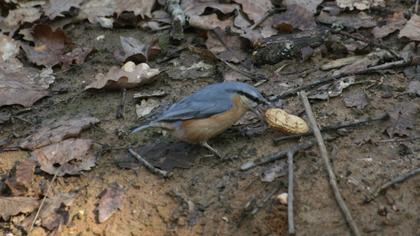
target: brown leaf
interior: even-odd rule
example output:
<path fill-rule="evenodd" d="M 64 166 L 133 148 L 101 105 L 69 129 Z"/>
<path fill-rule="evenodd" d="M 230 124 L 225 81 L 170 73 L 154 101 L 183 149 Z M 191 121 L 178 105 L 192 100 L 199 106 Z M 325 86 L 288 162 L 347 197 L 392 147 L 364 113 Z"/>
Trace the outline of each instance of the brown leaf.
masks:
<path fill-rule="evenodd" d="M 363 12 L 361 12 L 357 14 L 342 14 L 338 16 L 332 16 L 328 13 L 323 11 L 322 10 L 320 14 L 317 18 L 318 21 L 322 23 L 331 25 L 334 24 L 342 25 L 348 28 L 354 29 L 375 27 L 377 24 L 373 17 L 370 16 Z"/>
<path fill-rule="evenodd" d="M 65 12 L 68 12 L 72 7 L 75 8 L 79 8 L 81 3 L 85 0 L 50 0 L 47 4 L 43 6 L 44 14 L 49 17 L 50 21 L 59 16 L 65 16 L 61 13 Z"/>
<path fill-rule="evenodd" d="M 273 16 L 273 27 L 281 31 L 286 32 L 292 32 L 295 28 L 303 31 L 312 29 L 316 27 L 315 19 L 312 13 L 305 8 L 301 6 L 293 4 L 288 6 L 287 11 L 281 14 Z M 285 26 L 288 30 L 284 30 Z"/>
<path fill-rule="evenodd" d="M 1 59 L 5 62 L 8 62 L 9 60 L 13 60 L 19 52 L 19 46 L 17 42 L 15 40 L 8 36 L 1 34 L 0 35 L 0 55 Z"/>
<path fill-rule="evenodd" d="M 0 58 L 0 106 L 18 104 L 26 107 L 30 106 L 38 100 L 48 95 L 48 92 L 43 84 L 40 84 L 40 78 L 42 77 L 42 73 L 36 69 L 32 68 L 23 67 L 21 63 L 14 59 L 13 63 L 10 62 L 6 63 L 1 60 Z"/>
<path fill-rule="evenodd" d="M 406 90 L 408 94 L 416 95 L 420 97 L 420 80 L 414 80 L 410 81 L 408 85 Z"/>
<path fill-rule="evenodd" d="M 359 71 L 378 64 L 381 60 L 385 60 L 393 58 L 393 57 L 388 51 L 382 50 L 370 53 L 368 55 L 361 59 L 351 64 L 347 65 L 340 69 L 335 71 L 334 74 L 340 74 L 342 73 L 347 74 L 351 74 L 355 72 Z"/>
<path fill-rule="evenodd" d="M 17 163 L 14 175 L 7 179 L 5 182 L 11 191 L 13 196 L 16 196 L 23 195 L 29 190 L 31 186 L 33 181 L 36 162 L 32 160 L 28 159 L 26 159 L 21 162 Z"/>
<path fill-rule="evenodd" d="M 257 0 L 259 1 L 251 0 L 234 0 L 235 2 L 240 4 L 242 5 L 242 9 L 247 15 L 254 23 L 259 20 L 263 18 L 268 11 L 272 10 L 273 6 L 271 2 L 271 0 Z"/>
<path fill-rule="evenodd" d="M 402 102 L 392 108 L 389 112 L 391 119 L 391 124 L 386 130 L 387 133 L 392 139 L 394 135 L 403 136 L 409 136 L 409 130 L 415 128 L 418 123 L 416 122 L 416 118 L 420 113 L 419 105 L 414 102 Z"/>
<path fill-rule="evenodd" d="M 115 66 L 110 68 L 110 69 L 106 75 L 100 73 L 95 76 L 95 80 L 84 89 L 89 89 L 93 88 L 96 89 L 107 88 L 111 89 L 120 88 L 133 88 L 143 84 L 146 84 L 154 81 L 156 77 L 160 72 L 159 69 L 153 69 L 149 67 L 146 63 L 142 63 L 136 66 L 133 62 L 129 61 L 121 68 Z"/>
<path fill-rule="evenodd" d="M 115 212 L 118 209 L 120 209 L 123 201 L 124 195 L 124 188 L 116 183 L 113 183 L 110 187 L 106 189 L 100 194 L 100 198 L 96 209 L 97 213 L 97 220 L 100 224 L 101 223 L 105 221 L 111 217 Z"/>
<path fill-rule="evenodd" d="M 189 25 L 195 28 L 207 30 L 211 30 L 216 28 L 219 27 L 223 30 L 224 30 L 229 27 L 233 27 L 233 23 L 232 19 L 223 20 L 219 20 L 217 14 L 213 14 L 201 16 L 196 15 L 189 18 Z"/>
<path fill-rule="evenodd" d="M 116 8 L 115 13 L 118 15 L 125 11 L 128 12 L 133 12 L 135 16 L 140 15 L 144 20 L 146 17 L 151 18 L 152 16 L 152 12 L 151 14 L 152 9 L 155 4 L 155 0 L 115 0 L 116 2 Z"/>
<path fill-rule="evenodd" d="M 377 26 L 373 28 L 372 32 L 375 38 L 382 38 L 396 31 L 401 29 L 406 23 L 407 21 L 404 16 L 404 14 L 401 10 L 401 12 L 396 12 L 386 20 L 386 24 L 382 26 Z"/>
<path fill-rule="evenodd" d="M 14 10 L 10 10 L 8 13 L 7 17 L 0 21 L 0 27 L 1 31 L 6 32 L 10 32 L 11 35 L 13 35 L 15 31 L 19 28 L 21 24 L 26 23 L 31 23 L 37 20 L 41 17 L 41 14 L 40 9 L 30 5 L 26 6 L 20 7 Z"/>
<path fill-rule="evenodd" d="M 288 7 L 293 4 L 298 5 L 305 8 L 314 15 L 316 13 L 318 5 L 324 1 L 322 0 L 284 0 L 283 3 L 285 5 Z"/>
<path fill-rule="evenodd" d="M 144 99 L 146 100 L 142 100 L 140 105 L 136 104 L 136 113 L 138 118 L 141 118 L 146 116 L 151 113 L 154 109 L 158 107 L 160 103 L 158 100 L 154 99 Z"/>
<path fill-rule="evenodd" d="M 49 230 L 53 230 L 59 227 L 60 225 L 69 223 L 70 218 L 70 214 L 65 208 L 71 206 L 75 198 L 76 194 L 74 193 L 60 193 L 46 199 L 44 206 L 41 211 L 39 215 L 41 222 L 42 226 Z"/>
<path fill-rule="evenodd" d="M 94 52 L 95 50 L 89 47 L 78 47 L 72 50 L 72 51 L 65 54 L 60 57 L 60 61 L 62 64 L 62 70 L 66 71 L 67 70 L 74 64 L 79 65 L 84 63 L 87 56 Z"/>
<path fill-rule="evenodd" d="M 37 149 L 32 152 L 35 157 L 41 166 L 41 170 L 53 175 L 57 173 L 58 176 L 62 176 L 66 174 L 73 175 L 80 174 L 80 171 L 85 170 L 89 170 L 95 165 L 96 159 L 94 151 L 92 148 L 93 141 L 88 139 L 66 139 L 66 140 Z"/>
<path fill-rule="evenodd" d="M 20 213 L 29 213 L 35 210 L 38 206 L 38 199 L 27 197 L 0 197 L 0 216 L 5 221 L 9 220 L 10 216 L 12 216 L 16 215 Z"/>
<path fill-rule="evenodd" d="M 413 14 L 409 21 L 407 23 L 404 27 L 404 28 L 400 30 L 399 37 L 406 37 L 414 41 L 420 41 L 420 16 Z"/>
<path fill-rule="evenodd" d="M 48 145 L 56 143 L 68 138 L 74 138 L 78 136 L 81 131 L 86 129 L 99 122 L 98 118 L 92 117 L 82 117 L 80 118 L 75 118 L 68 120 L 60 120 L 53 123 L 50 122 L 45 124 L 33 134 L 27 137 L 20 145 L 21 148 L 26 149 L 33 150 Z"/>
<path fill-rule="evenodd" d="M 46 25 L 36 25 L 33 29 L 32 36 L 33 34 L 35 46 L 31 47 L 28 45 L 22 45 L 28 59 L 33 63 L 50 67 L 60 63 L 60 60 L 62 56 L 67 49 L 71 48 L 72 44 L 71 40 L 67 37 L 63 30 L 59 29 L 53 30 L 50 26 Z"/>
<path fill-rule="evenodd" d="M 223 13 L 224 14 L 228 14 L 240 8 L 239 5 L 235 4 L 228 4 L 220 3 L 219 4 L 217 0 L 195 1 L 197 0 L 185 0 L 181 1 L 181 7 L 184 11 L 185 14 L 190 17 L 193 16 L 199 16 L 205 12 L 206 8 L 215 9 Z"/>
<path fill-rule="evenodd" d="M 155 58 L 160 53 L 160 49 L 158 44 L 158 40 L 154 40 L 148 44 L 143 43 L 136 39 L 131 37 L 122 37 L 121 35 L 120 40 L 123 50 L 124 51 L 118 51 L 114 54 L 118 60 L 126 62 L 131 61 L 137 64 L 146 62 Z"/>
<path fill-rule="evenodd" d="M 359 90 L 353 93 L 349 94 L 344 97 L 343 101 L 346 107 L 356 107 L 357 109 L 361 109 L 365 108 L 368 104 L 368 98 L 365 92 Z"/>
<path fill-rule="evenodd" d="M 287 174 L 287 163 L 283 161 L 284 162 L 278 162 L 277 164 L 273 165 L 265 170 L 262 174 L 261 177 L 261 181 L 264 182 L 273 182 L 276 178 L 284 176 Z"/>
<path fill-rule="evenodd" d="M 372 7 L 385 7 L 385 1 L 383 0 L 336 0 L 337 4 L 340 8 L 348 8 L 352 11 L 355 7 L 358 10 L 366 10 Z"/>
<path fill-rule="evenodd" d="M 206 43 L 207 48 L 217 57 L 224 60 L 237 63 L 242 61 L 246 58 L 247 54 L 242 50 L 242 42 L 241 37 L 233 35 L 229 35 L 218 28 L 213 31 L 208 33 L 208 37 Z M 222 44 L 221 39 L 223 42 Z"/>

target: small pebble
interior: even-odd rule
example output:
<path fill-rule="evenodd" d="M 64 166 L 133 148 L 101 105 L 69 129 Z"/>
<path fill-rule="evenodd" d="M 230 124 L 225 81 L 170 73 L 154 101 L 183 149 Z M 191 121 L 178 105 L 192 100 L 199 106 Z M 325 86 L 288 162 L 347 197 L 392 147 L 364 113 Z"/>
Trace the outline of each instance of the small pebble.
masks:
<path fill-rule="evenodd" d="M 288 199 L 288 194 L 286 193 L 280 193 L 282 194 L 277 195 L 276 199 L 278 200 L 280 204 L 287 205 Z"/>

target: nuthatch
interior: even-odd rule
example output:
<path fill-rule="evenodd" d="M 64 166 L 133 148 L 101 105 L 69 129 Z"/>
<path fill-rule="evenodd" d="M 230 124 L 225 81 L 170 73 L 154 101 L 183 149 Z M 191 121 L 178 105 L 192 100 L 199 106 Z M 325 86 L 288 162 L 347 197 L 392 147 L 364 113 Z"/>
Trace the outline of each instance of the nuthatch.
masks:
<path fill-rule="evenodd" d="M 138 127 L 132 130 L 132 133 L 151 127 L 156 127 L 168 131 L 176 139 L 190 143 L 197 143 L 207 148 L 219 157 L 221 157 L 218 151 L 211 147 L 207 142 L 211 138 L 223 132 L 234 124 L 248 111 L 252 111 L 262 117 L 256 107 L 260 104 L 270 104 L 259 92 L 256 88 L 247 84 L 240 82 L 224 82 L 221 83 L 209 85 L 174 104 L 158 118 L 147 125 Z"/>

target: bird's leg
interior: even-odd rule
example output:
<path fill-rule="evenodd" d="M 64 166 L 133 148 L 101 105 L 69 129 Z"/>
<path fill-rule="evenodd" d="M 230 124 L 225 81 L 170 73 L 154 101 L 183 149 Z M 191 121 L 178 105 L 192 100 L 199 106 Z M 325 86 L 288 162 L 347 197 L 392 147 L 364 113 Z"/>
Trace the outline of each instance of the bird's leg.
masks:
<path fill-rule="evenodd" d="M 218 157 L 221 159 L 223 159 L 222 155 L 215 149 L 208 144 L 207 141 L 202 142 L 200 144 L 204 147 L 211 151 L 213 153 Z"/>

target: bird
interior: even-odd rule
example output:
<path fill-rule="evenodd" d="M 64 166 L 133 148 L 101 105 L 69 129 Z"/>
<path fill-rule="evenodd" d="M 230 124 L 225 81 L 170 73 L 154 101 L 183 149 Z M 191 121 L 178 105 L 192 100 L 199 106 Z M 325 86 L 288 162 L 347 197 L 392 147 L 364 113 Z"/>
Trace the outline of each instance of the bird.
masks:
<path fill-rule="evenodd" d="M 159 128 L 168 131 L 171 136 L 178 140 L 189 143 L 195 144 L 199 144 L 208 149 L 218 157 L 222 158 L 219 152 L 208 144 L 208 140 L 220 134 L 233 125 L 247 112 L 251 111 L 263 119 L 263 117 L 257 109 L 258 105 L 264 104 L 271 105 L 255 87 L 242 82 L 232 81 L 219 83 L 211 84 L 201 89 L 173 104 L 157 118 L 149 123 L 132 129 L 131 133 L 135 133 L 148 128 Z"/>

